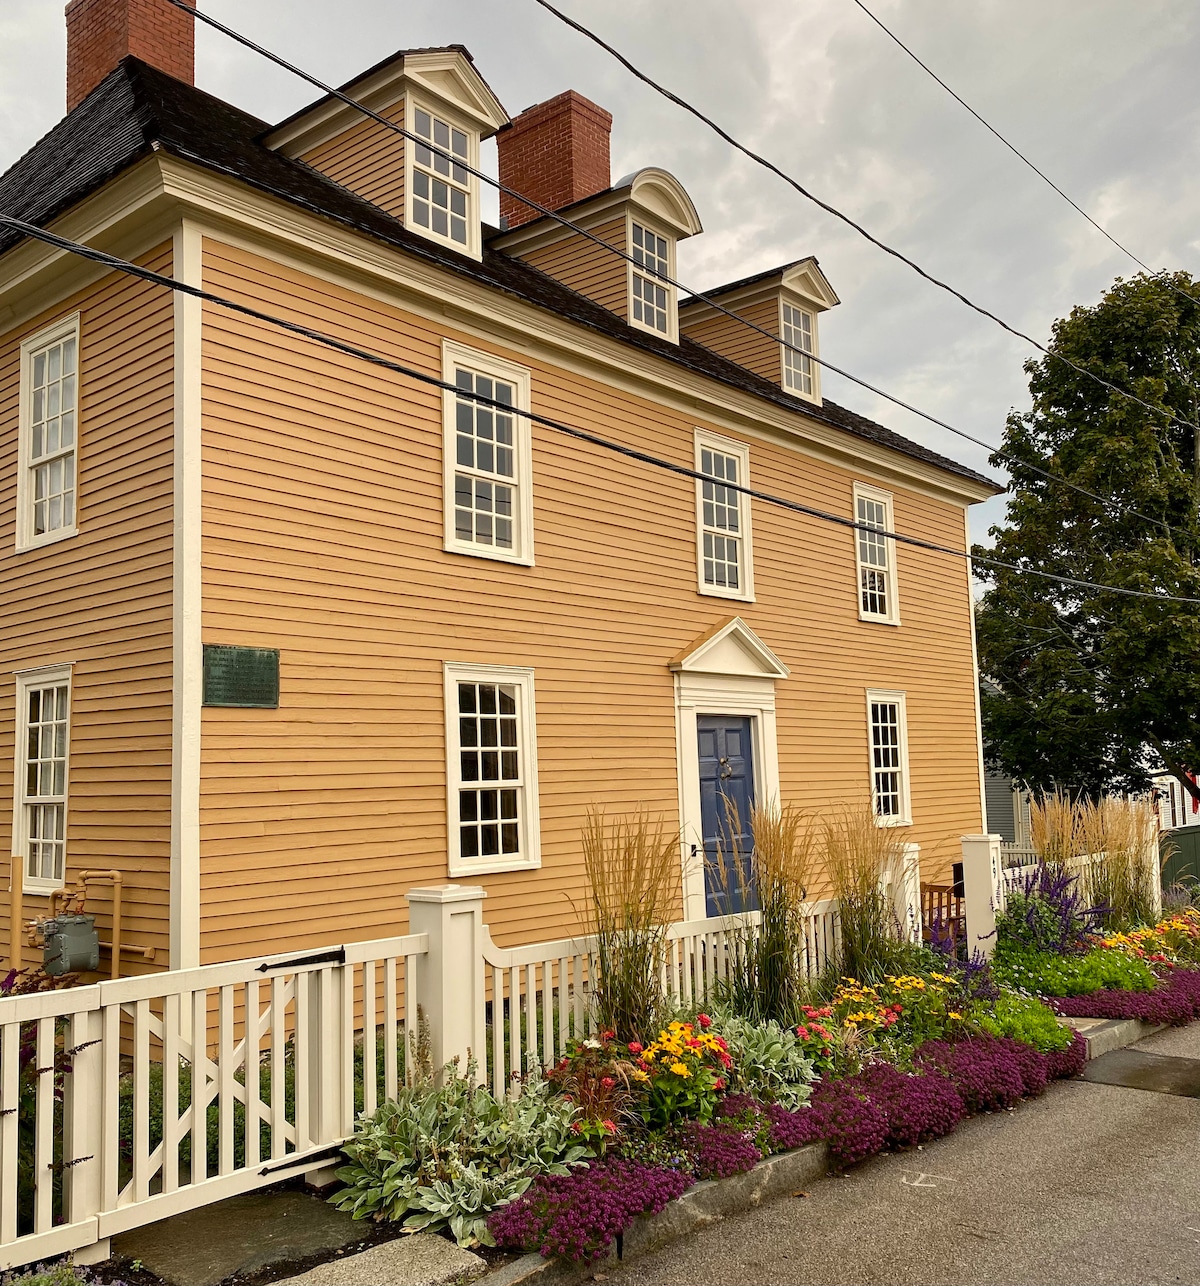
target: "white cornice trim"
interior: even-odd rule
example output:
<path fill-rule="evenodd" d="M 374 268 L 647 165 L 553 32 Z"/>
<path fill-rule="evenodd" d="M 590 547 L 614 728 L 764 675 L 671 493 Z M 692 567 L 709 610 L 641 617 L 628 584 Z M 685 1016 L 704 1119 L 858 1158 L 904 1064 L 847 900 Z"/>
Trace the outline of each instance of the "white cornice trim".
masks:
<path fill-rule="evenodd" d="M 965 505 L 988 499 L 997 489 L 869 441 L 610 337 L 413 253 L 393 247 L 244 185 L 162 153 L 144 163 L 158 170 L 159 184 L 144 181 L 143 209 L 154 217 L 180 205 L 212 234 L 352 288 L 512 352 L 541 359 L 669 406 L 690 418 L 702 416 L 717 431 L 770 441 L 887 485 L 906 487 L 944 502 Z M 0 307 L 15 300 L 8 259 L 23 259 L 17 284 L 58 272 L 62 295 L 102 272 L 87 265 L 72 278 L 69 269 L 82 267 L 65 252 L 30 242 L 0 259 Z M 98 193 L 98 206 L 87 200 L 52 226 L 60 233 L 94 245 L 102 228 L 115 232 L 114 193 L 128 175 Z M 122 207 L 124 222 L 135 222 L 140 241 L 145 241 L 141 210 L 127 192 Z"/>

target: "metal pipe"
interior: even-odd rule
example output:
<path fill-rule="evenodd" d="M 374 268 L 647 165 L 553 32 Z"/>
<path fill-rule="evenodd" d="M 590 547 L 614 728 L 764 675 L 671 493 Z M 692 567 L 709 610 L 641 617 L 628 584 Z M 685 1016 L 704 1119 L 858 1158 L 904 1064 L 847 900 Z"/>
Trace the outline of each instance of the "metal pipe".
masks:
<path fill-rule="evenodd" d="M 111 978 L 116 979 L 120 977 L 123 878 L 121 872 L 115 869 L 110 870 L 84 871 L 78 876 L 80 893 L 85 894 L 88 882 L 107 882 L 113 885 L 112 940 L 110 945 L 111 957 Z"/>
<path fill-rule="evenodd" d="M 9 962 L 11 970 L 20 971 L 23 966 L 23 948 L 21 930 L 23 914 L 23 856 L 14 853 L 11 857 L 10 868 L 10 897 L 9 920 L 10 944 Z"/>

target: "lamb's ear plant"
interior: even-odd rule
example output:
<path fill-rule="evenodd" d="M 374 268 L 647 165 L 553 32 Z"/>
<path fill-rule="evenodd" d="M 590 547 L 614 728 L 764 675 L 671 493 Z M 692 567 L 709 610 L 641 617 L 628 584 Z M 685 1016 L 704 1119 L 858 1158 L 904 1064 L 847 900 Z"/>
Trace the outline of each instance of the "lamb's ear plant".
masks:
<path fill-rule="evenodd" d="M 663 983 L 666 932 L 679 911 L 681 880 L 679 835 L 644 811 L 608 820 L 602 810 L 590 809 L 585 820 L 581 843 L 590 893 L 584 916 L 587 931 L 595 936 L 598 971 L 594 995 L 596 1017 L 601 1030 L 610 1030 L 623 1040 L 650 1043 L 659 1031 L 666 1005 Z"/>
<path fill-rule="evenodd" d="M 790 1111 L 798 1110 L 807 1104 L 816 1075 L 812 1060 L 805 1056 L 803 1043 L 791 1027 L 785 1027 L 771 1020 L 756 1022 L 737 1016 L 719 1014 L 714 1017 L 714 1023 L 728 1043 L 732 1061 L 733 1088 L 763 1101 L 776 1103 Z"/>
<path fill-rule="evenodd" d="M 486 1224 L 488 1213 L 523 1193 L 536 1176 L 565 1173 L 585 1159 L 588 1151 L 574 1128 L 577 1109 L 536 1078 L 524 1083 L 518 1094 L 498 1102 L 476 1079 L 473 1065 L 461 1076 L 455 1064 L 443 1068 L 440 1086 L 426 1080 L 400 1089 L 395 1099 L 359 1119 L 354 1137 L 343 1149 L 349 1161 L 336 1173 L 345 1186 L 330 1201 L 357 1219 L 400 1222 L 410 1231 L 448 1229 L 460 1245 L 495 1244 Z"/>

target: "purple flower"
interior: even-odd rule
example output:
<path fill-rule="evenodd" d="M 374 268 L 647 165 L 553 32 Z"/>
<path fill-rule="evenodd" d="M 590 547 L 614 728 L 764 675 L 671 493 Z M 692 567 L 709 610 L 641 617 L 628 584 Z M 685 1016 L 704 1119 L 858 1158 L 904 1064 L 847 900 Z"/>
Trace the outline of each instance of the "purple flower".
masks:
<path fill-rule="evenodd" d="M 677 1170 L 609 1156 L 564 1176 L 541 1176 L 523 1195 L 491 1214 L 487 1224 L 499 1246 L 538 1252 L 546 1258 L 554 1255 L 577 1261 L 603 1259 L 615 1238 L 626 1230 L 640 1214 L 657 1214 L 692 1185 L 689 1176 Z"/>
<path fill-rule="evenodd" d="M 1147 1023 L 1181 1025 L 1200 1018 L 1200 970 L 1178 967 L 1170 972 L 1162 983 L 1151 992 L 1138 992 L 1102 989 L 1083 996 L 1052 998 L 1046 1002 L 1061 1015 L 1119 1019 L 1136 1019 Z"/>

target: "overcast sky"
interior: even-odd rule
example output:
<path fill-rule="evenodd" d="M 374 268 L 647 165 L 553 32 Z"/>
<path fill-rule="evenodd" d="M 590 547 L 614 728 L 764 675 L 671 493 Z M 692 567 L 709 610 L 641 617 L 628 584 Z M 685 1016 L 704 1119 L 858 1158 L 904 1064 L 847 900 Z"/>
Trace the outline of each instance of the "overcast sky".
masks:
<path fill-rule="evenodd" d="M 1092 304 L 1115 277 L 1136 267 L 991 137 L 893 44 L 851 0 L 561 0 L 563 7 L 817 193 L 969 295 L 1044 342 L 1052 322 L 1077 303 Z M 1027 403 L 1023 363 L 1032 350 L 934 288 L 748 161 L 529 0 L 200 0 L 204 9 L 321 77 L 338 84 L 397 48 L 462 42 L 511 115 L 566 88 L 576 89 L 613 112 L 613 177 L 650 164 L 670 169 L 691 193 L 707 231 L 679 247 L 680 280 L 701 290 L 810 253 L 816 255 L 843 303 L 821 319 L 823 357 L 985 440 L 998 441 L 1009 408 Z M 1200 271 L 1200 4 L 1182 0 L 871 0 L 875 12 L 977 109 L 1118 238 L 1150 265 Z M 61 118 L 64 98 L 64 0 L 0 0 L 0 172 Z M 306 85 L 200 25 L 197 84 L 269 120 L 282 118 L 315 96 Z M 949 455 L 986 470 L 985 453 L 827 372 L 825 395 Z M 976 539 L 1003 514 L 1002 501 L 972 511 Z"/>

